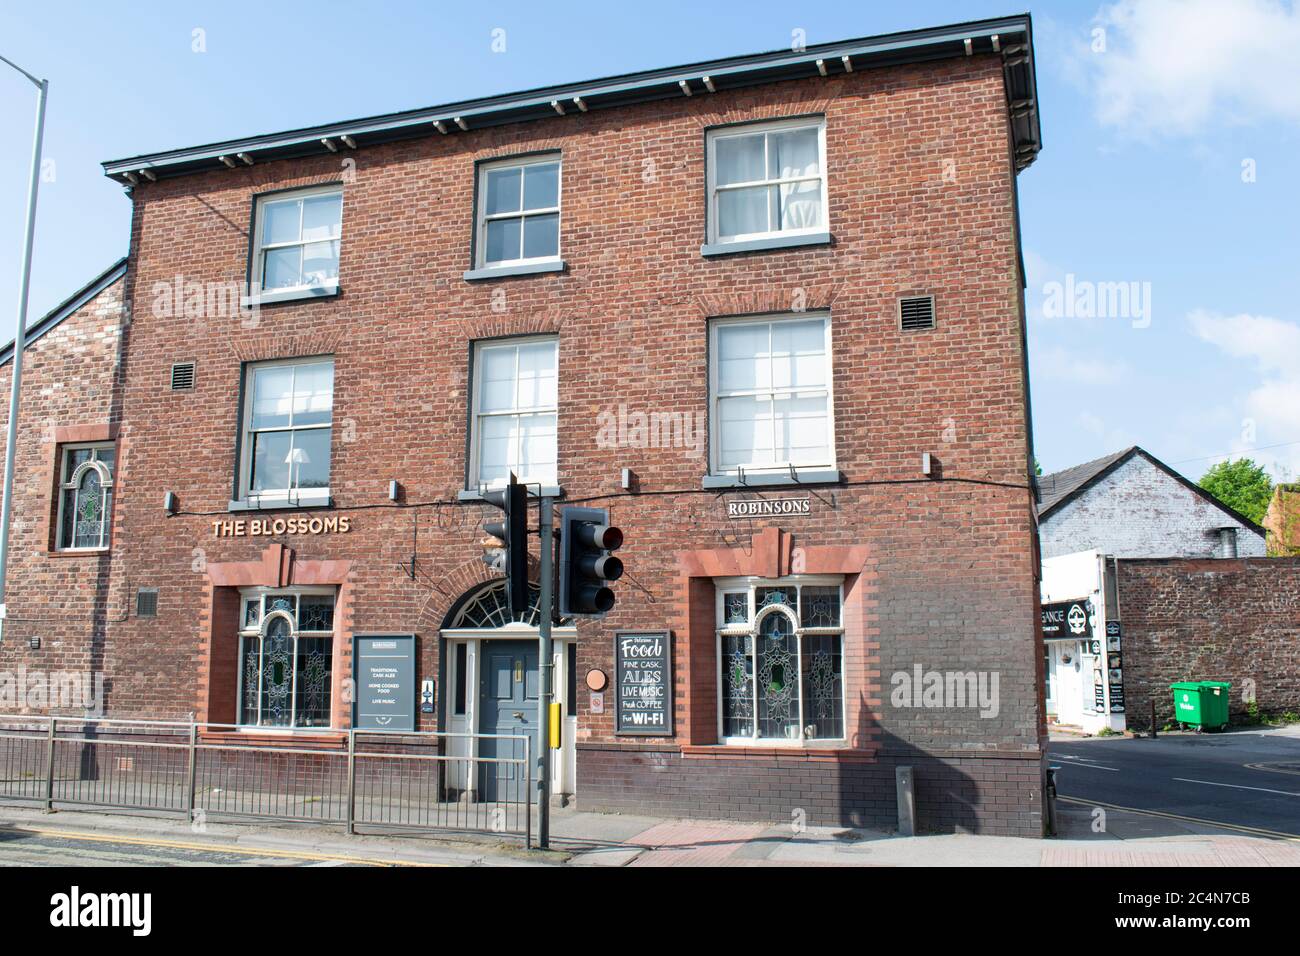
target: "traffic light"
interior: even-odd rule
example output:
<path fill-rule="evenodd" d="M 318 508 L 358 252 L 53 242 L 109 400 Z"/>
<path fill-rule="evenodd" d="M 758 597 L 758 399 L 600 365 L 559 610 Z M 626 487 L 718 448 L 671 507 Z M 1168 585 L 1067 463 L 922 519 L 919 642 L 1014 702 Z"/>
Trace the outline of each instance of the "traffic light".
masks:
<path fill-rule="evenodd" d="M 621 530 L 608 524 L 609 517 L 606 509 L 571 507 L 562 510 L 560 525 L 559 614 L 564 617 L 581 614 L 599 614 L 609 611 L 615 604 L 615 594 L 606 584 L 618 579 L 623 573 L 623 561 L 609 553 L 623 545 L 623 535 Z"/>
<path fill-rule="evenodd" d="M 503 520 L 485 524 L 484 529 L 487 534 L 499 540 L 502 546 L 485 552 L 484 559 L 494 570 L 505 574 L 509 607 L 515 617 L 523 616 L 528 607 L 527 540 L 528 530 L 527 487 L 517 481 L 512 472 L 507 488 L 485 492 L 483 496 L 486 501 L 504 512 Z"/>

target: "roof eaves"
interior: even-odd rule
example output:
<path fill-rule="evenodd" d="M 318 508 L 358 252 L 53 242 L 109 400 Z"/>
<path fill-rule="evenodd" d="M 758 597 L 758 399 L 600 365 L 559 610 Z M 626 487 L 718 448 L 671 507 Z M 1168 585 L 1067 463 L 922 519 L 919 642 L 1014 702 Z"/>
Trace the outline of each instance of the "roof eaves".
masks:
<path fill-rule="evenodd" d="M 471 129 L 556 116 L 559 109 L 602 109 L 651 100 L 705 93 L 703 78 L 708 75 L 714 89 L 730 89 L 785 79 L 846 71 L 845 60 L 855 68 L 999 51 L 1003 57 L 1019 170 L 1030 163 L 1041 147 L 1030 17 L 1023 15 L 808 46 L 800 50 L 782 50 L 653 70 L 496 96 L 108 161 L 102 164 L 106 176 L 134 184 L 141 178 L 159 178 L 252 163 L 257 158 L 281 158 L 334 151 L 324 142 L 347 138 L 362 145 L 435 134 L 437 122 L 450 132 L 458 119 Z"/>

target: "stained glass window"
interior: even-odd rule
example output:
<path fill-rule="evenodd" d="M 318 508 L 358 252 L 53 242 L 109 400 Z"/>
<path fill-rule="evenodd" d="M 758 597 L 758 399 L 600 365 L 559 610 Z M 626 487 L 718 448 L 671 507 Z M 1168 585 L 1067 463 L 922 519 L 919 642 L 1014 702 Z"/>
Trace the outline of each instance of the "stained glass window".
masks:
<path fill-rule="evenodd" d="M 781 740 L 842 739 L 844 735 L 844 689 L 840 585 L 802 584 L 796 579 L 760 583 L 752 588 L 754 613 L 750 614 L 750 590 L 727 589 L 719 602 L 719 655 L 722 737 L 734 740 Z M 737 631 L 748 624 L 748 633 Z"/>
<path fill-rule="evenodd" d="M 72 446 L 64 449 L 60 480 L 58 550 L 97 549 L 107 547 L 110 533 L 112 503 L 114 447 L 111 443 L 86 446 Z"/>
<path fill-rule="evenodd" d="M 244 598 L 244 628 L 240 637 L 240 724 L 256 726 L 287 727 L 329 727 L 331 718 L 332 650 L 335 596 L 331 594 L 271 593 Z"/>

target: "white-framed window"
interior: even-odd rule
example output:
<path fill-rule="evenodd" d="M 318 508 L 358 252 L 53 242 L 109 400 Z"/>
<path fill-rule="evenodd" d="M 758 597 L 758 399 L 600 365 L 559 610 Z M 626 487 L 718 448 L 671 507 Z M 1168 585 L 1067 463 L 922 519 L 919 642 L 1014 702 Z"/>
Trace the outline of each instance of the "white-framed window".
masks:
<path fill-rule="evenodd" d="M 254 293 L 284 295 L 296 292 L 326 292 L 336 290 L 338 285 L 341 236 L 342 188 L 336 184 L 257 197 L 254 228 L 255 245 L 250 284 Z"/>
<path fill-rule="evenodd" d="M 825 155 L 825 124 L 823 118 L 803 118 L 709 130 L 707 140 L 708 242 L 716 244 L 825 232 L 828 228 L 828 209 Z"/>
<path fill-rule="evenodd" d="M 479 169 L 476 251 L 476 268 L 515 266 L 558 261 L 561 194 L 561 161 L 558 153 L 482 164 Z"/>
<path fill-rule="evenodd" d="M 787 470 L 791 467 L 831 467 L 835 466 L 830 316 L 810 313 L 792 316 L 714 320 L 710 326 L 711 468 L 714 475 Z"/>
<path fill-rule="evenodd" d="M 258 363 L 247 366 L 244 388 L 244 417 L 241 434 L 241 499 L 263 503 L 282 499 L 289 504 L 328 503 L 331 447 L 334 362 L 332 358 L 312 357 Z"/>
<path fill-rule="evenodd" d="M 719 737 L 726 743 L 836 741 L 845 739 L 845 704 L 842 605 L 842 578 L 809 576 L 777 579 L 725 579 L 715 582 L 717 601 Z"/>
<path fill-rule="evenodd" d="M 58 515 L 56 549 L 61 551 L 94 550 L 108 547 L 110 540 L 115 449 L 111 442 L 63 445 L 60 453 Z"/>
<path fill-rule="evenodd" d="M 284 590 L 253 588 L 241 590 L 238 696 L 238 724 L 245 726 L 294 728 L 331 726 L 332 668 L 336 594 L 333 588 L 321 587 Z"/>
<path fill-rule="evenodd" d="M 505 484 L 512 470 L 521 481 L 553 486 L 557 483 L 557 408 L 558 340 L 554 337 L 478 342 L 474 348 L 472 429 L 470 473 L 470 487 L 491 487 Z"/>

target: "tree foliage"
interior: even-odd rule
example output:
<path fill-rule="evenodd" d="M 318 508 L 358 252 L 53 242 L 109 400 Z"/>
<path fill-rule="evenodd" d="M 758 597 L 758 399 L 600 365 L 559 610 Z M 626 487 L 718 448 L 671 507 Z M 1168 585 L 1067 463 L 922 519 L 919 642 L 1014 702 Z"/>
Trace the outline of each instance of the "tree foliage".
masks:
<path fill-rule="evenodd" d="M 1266 471 L 1249 457 L 1233 460 L 1227 460 L 1214 465 L 1200 478 L 1199 485 L 1217 499 L 1257 524 L 1263 520 L 1273 493 L 1273 483 Z"/>

